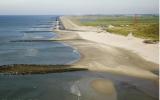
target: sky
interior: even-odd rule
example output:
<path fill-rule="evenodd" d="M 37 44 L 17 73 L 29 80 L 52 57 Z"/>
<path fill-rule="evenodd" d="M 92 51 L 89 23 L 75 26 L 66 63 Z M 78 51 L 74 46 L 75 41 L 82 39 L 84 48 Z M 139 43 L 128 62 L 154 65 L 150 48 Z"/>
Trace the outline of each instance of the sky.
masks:
<path fill-rule="evenodd" d="M 71 15 L 98 14 L 158 14 L 159 12 L 159 0 L 0 0 L 0 15 L 55 15 L 59 14 L 66 15 Z"/>

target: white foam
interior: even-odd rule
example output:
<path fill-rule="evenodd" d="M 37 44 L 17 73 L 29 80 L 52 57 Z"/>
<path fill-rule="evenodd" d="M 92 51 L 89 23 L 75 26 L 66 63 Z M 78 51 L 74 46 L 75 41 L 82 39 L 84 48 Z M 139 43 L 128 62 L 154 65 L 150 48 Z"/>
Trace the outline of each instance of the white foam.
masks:
<path fill-rule="evenodd" d="M 72 94 L 77 96 L 78 100 L 80 99 L 78 98 L 82 95 L 81 94 L 78 84 L 79 84 L 79 81 L 77 81 L 71 86 L 70 91 Z"/>

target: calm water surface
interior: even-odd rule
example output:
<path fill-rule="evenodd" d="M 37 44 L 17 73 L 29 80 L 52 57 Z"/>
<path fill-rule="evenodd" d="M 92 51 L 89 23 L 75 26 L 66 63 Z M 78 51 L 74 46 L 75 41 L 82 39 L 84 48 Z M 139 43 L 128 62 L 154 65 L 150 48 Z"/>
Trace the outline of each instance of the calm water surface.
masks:
<path fill-rule="evenodd" d="M 0 100 L 109 100 L 105 96 L 98 93 L 92 88 L 90 84 L 92 80 L 101 78 L 106 79 L 112 81 L 117 92 L 117 100 L 158 100 L 158 91 L 157 87 L 154 82 L 142 79 L 138 79 L 130 77 L 111 74 L 107 73 L 85 72 L 80 72 L 56 73 L 51 74 L 25 75 L 8 75 L 0 74 Z M 74 52 L 75 50 L 65 44 L 57 42 L 9 42 L 15 40 L 47 40 L 52 38 L 56 38 L 56 33 L 51 32 L 54 25 L 56 16 L 0 16 L 0 65 L 13 64 L 68 64 L 74 62 L 78 60 L 80 56 L 78 52 Z"/>
<path fill-rule="evenodd" d="M 55 37 L 56 39 L 56 34 L 52 32 L 51 32 L 55 24 L 55 21 L 57 16 L 0 16 L 0 65 L 13 64 L 69 64 L 79 59 L 79 53 L 74 50 L 70 47 L 62 43 L 56 42 L 11 42 L 9 41 L 20 40 L 47 40 Z"/>

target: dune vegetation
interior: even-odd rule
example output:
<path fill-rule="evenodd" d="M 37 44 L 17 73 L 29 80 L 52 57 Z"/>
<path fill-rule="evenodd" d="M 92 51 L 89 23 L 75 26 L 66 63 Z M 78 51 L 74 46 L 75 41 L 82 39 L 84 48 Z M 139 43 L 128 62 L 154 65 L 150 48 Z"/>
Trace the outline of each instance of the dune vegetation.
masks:
<path fill-rule="evenodd" d="M 153 15 L 120 15 L 110 15 L 106 16 L 84 16 L 74 17 L 72 18 L 73 20 L 74 21 L 80 25 L 91 26 L 99 27 L 108 32 L 112 33 L 119 34 L 127 36 L 130 33 L 132 33 L 134 36 L 142 38 L 155 40 L 159 40 L 159 16 Z"/>

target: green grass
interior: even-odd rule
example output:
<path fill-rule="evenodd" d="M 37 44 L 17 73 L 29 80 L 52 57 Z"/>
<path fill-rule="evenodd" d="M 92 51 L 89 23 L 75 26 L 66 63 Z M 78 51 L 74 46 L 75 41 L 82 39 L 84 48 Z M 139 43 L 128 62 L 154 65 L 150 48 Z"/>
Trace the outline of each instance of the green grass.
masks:
<path fill-rule="evenodd" d="M 137 17 L 137 21 L 135 24 L 134 20 L 134 16 L 125 16 L 121 15 L 119 16 L 86 16 L 76 17 L 75 16 L 74 21 L 80 25 L 91 26 L 101 26 L 105 27 L 106 31 L 117 34 L 125 35 L 125 36 L 132 32 L 134 36 L 142 38 L 149 39 L 159 40 L 159 16 L 149 15 L 142 15 Z M 110 25 L 111 25 L 115 26 L 112 28 L 108 28 L 106 27 Z"/>
<path fill-rule="evenodd" d="M 137 37 L 151 39 L 159 40 L 159 25 L 157 24 L 138 24 L 134 25 L 130 25 L 129 27 L 123 27 L 117 26 L 113 28 L 106 29 L 106 31 L 113 33 L 120 34 L 127 36 L 128 34 L 128 33 L 132 32 L 133 35 Z"/>

